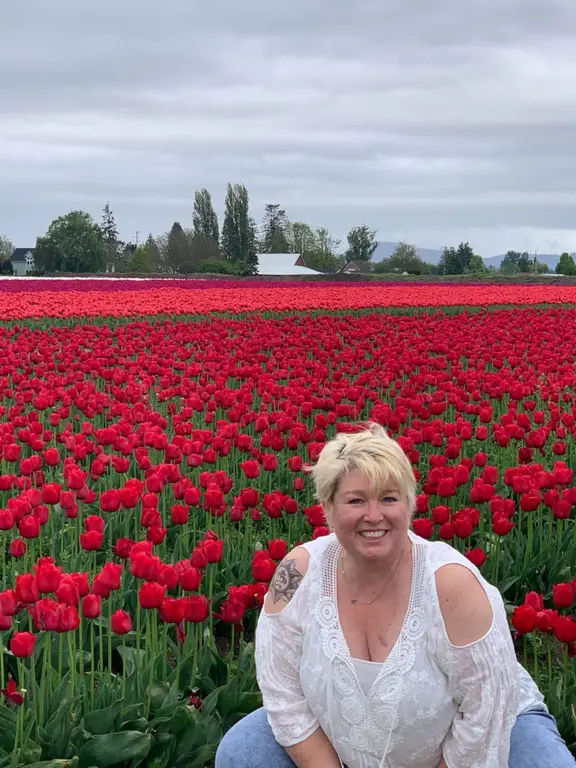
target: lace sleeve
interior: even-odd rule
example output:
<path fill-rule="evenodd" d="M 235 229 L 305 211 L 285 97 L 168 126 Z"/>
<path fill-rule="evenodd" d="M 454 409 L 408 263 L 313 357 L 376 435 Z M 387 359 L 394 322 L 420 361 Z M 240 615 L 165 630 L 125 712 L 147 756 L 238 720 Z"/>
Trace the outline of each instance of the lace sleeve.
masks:
<path fill-rule="evenodd" d="M 502 599 L 496 589 L 484 586 L 490 599 L 494 616 L 492 626 L 484 637 L 470 645 L 459 647 L 451 644 L 438 606 L 436 611 L 433 631 L 437 662 L 447 677 L 449 690 L 459 709 L 443 744 L 445 762 L 449 768 L 499 768 L 508 765 L 511 732 L 516 720 L 519 702 L 518 665 Z"/>
<path fill-rule="evenodd" d="M 290 605 L 277 615 L 267 615 L 263 610 L 259 617 L 256 635 L 256 661 L 257 677 L 269 723 L 276 739 L 281 746 L 287 747 L 293 746 L 305 740 L 315 732 L 319 725 L 305 698 L 300 685 L 300 663 L 302 651 L 302 633 L 295 618 L 294 605 Z"/>

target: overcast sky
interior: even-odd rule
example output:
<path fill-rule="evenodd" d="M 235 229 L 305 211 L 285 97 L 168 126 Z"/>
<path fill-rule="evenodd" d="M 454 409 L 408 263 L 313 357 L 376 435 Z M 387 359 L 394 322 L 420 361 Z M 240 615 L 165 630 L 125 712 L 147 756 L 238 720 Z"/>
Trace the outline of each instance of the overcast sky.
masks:
<path fill-rule="evenodd" d="M 485 257 L 513 248 L 553 252 L 576 249 L 576 8 L 575 0 L 291 0 L 161 0 L 7 0 L 0 5 L 0 230 L 18 246 L 31 246 L 53 218 L 74 209 L 85 209 L 98 219 L 104 203 L 109 200 L 124 240 L 168 230 L 175 219 L 190 227 L 194 189 L 208 187 L 220 214 L 227 182 L 244 181 L 250 193 L 253 215 L 260 221 L 265 203 L 281 203 L 291 218 L 326 226 L 343 239 L 350 226 L 366 223 L 376 229 L 380 240 L 404 239 L 427 248 L 468 241 Z"/>

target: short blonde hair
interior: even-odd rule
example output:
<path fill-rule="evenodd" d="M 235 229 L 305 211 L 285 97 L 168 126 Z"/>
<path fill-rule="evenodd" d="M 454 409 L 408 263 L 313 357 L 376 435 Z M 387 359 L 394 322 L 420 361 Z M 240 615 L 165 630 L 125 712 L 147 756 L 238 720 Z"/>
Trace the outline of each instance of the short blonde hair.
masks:
<path fill-rule="evenodd" d="M 407 499 L 411 516 L 415 510 L 416 502 L 416 480 L 412 466 L 408 458 L 398 443 L 388 436 L 387 432 L 378 424 L 371 422 L 360 426 L 360 430 L 352 433 L 340 433 L 326 444 L 320 454 L 317 462 L 310 470 L 314 480 L 317 500 L 326 508 L 331 506 L 342 479 L 350 471 L 359 470 L 368 478 L 372 491 L 379 493 L 387 489 L 396 488 Z"/>

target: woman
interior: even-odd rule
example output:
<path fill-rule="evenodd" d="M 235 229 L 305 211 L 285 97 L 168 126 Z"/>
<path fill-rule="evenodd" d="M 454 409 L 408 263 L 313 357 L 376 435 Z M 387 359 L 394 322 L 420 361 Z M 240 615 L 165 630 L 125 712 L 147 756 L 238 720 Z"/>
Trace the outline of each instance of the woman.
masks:
<path fill-rule="evenodd" d="M 564 744 L 533 680 L 516 659 L 502 598 L 467 559 L 446 543 L 425 541 L 412 533 L 410 523 L 415 504 L 416 484 L 412 467 L 399 445 L 375 424 L 355 434 L 340 434 L 325 446 L 313 471 L 317 496 L 324 509 L 333 534 L 294 549 L 279 566 L 267 594 L 256 636 L 257 675 L 265 706 L 229 730 L 218 750 L 215 768 L 337 768 L 343 764 L 353 768 L 566 768 L 576 763 Z"/>

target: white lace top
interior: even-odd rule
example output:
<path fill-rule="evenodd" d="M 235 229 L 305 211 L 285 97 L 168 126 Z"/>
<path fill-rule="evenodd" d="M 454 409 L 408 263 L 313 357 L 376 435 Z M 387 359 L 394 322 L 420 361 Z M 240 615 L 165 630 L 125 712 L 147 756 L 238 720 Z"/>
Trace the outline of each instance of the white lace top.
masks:
<path fill-rule="evenodd" d="M 517 661 L 501 594 L 483 579 L 477 568 L 451 546 L 441 542 L 429 542 L 410 533 L 413 544 L 413 578 L 409 605 L 401 632 L 390 654 L 375 675 L 352 659 L 339 622 L 336 588 L 337 565 L 341 547 L 334 534 L 304 545 L 310 554 L 309 568 L 290 603 L 278 615 L 260 614 L 256 636 L 257 677 L 267 715 L 276 740 L 285 748 L 302 742 L 321 726 L 347 768 L 436 768 L 443 756 L 449 768 L 501 768 L 508 765 L 510 733 L 517 715 L 544 701 L 532 678 Z M 452 646 L 446 631 L 436 590 L 435 573 L 444 564 L 459 563 L 475 573 L 491 602 L 495 618 L 489 632 L 480 640 L 465 647 Z M 371 673 L 373 682 L 367 681 L 366 675 Z"/>

